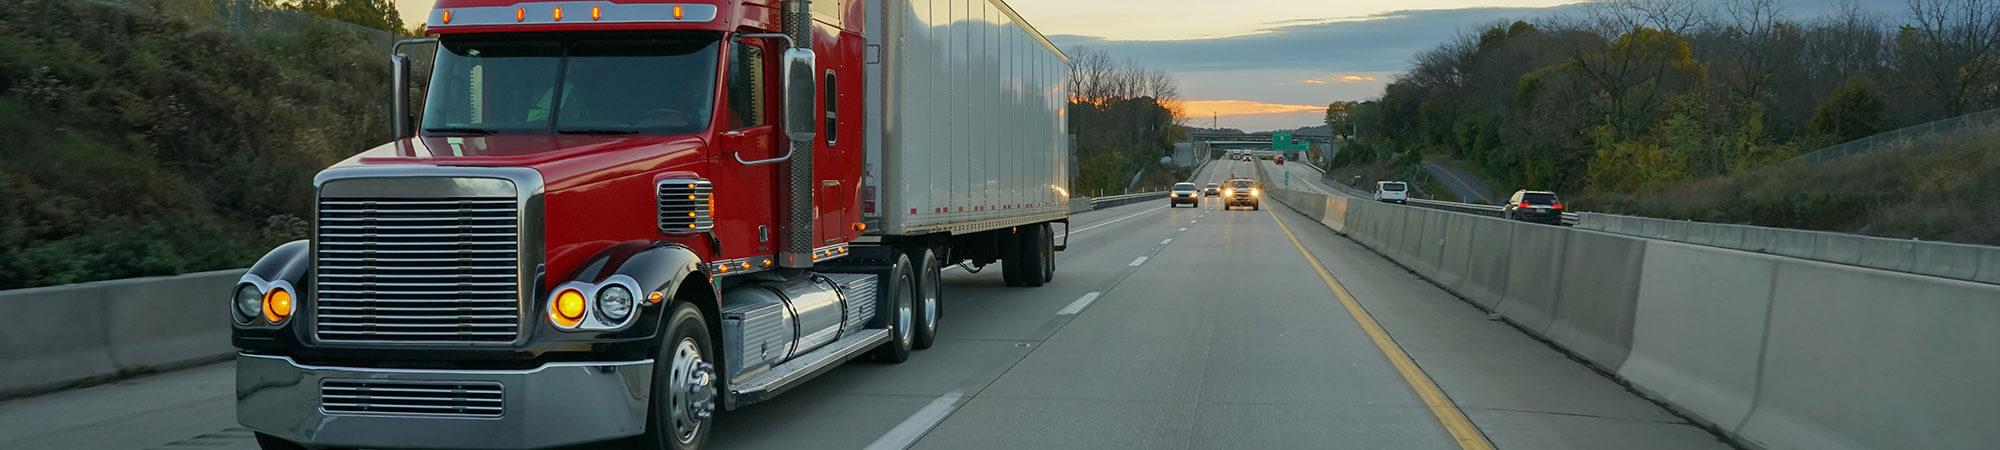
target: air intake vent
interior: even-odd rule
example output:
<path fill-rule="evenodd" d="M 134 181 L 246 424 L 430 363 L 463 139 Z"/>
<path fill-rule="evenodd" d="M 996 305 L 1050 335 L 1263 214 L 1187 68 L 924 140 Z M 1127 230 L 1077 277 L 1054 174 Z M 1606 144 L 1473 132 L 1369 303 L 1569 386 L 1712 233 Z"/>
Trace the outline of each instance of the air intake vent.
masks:
<path fill-rule="evenodd" d="M 659 226 L 662 231 L 668 233 L 687 233 L 708 231 L 713 225 L 710 208 L 711 185 L 709 181 L 704 179 L 670 179 L 661 181 L 657 188 L 658 200 Z"/>
<path fill-rule="evenodd" d="M 504 410 L 503 387 L 495 382 L 450 382 L 363 380 L 324 380 L 322 384 L 321 407 L 329 414 L 361 414 L 497 417 L 502 415 Z"/>

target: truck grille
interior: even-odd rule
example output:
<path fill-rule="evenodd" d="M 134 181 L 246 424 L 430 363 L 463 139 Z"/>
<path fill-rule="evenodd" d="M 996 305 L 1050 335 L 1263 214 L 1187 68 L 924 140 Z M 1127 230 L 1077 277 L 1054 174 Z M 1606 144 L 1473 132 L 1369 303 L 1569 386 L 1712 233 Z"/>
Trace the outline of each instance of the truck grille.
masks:
<path fill-rule="evenodd" d="M 324 380 L 321 386 L 321 408 L 328 413 L 408 415 L 441 415 L 497 417 L 502 415 L 504 410 L 502 385 L 495 383 L 393 381 L 373 380 Z"/>
<path fill-rule="evenodd" d="M 698 179 L 670 179 L 661 181 L 657 187 L 659 223 L 661 231 L 668 233 L 682 233 L 707 231 L 713 227 L 709 206 L 712 187 L 710 181 Z"/>
<path fill-rule="evenodd" d="M 316 331 L 319 340 L 333 342 L 417 342 L 431 344 L 474 343 L 503 343 L 515 340 L 519 329 L 519 215 L 515 197 L 473 197 L 418 199 L 356 198 L 321 198 L 318 211 Z"/>

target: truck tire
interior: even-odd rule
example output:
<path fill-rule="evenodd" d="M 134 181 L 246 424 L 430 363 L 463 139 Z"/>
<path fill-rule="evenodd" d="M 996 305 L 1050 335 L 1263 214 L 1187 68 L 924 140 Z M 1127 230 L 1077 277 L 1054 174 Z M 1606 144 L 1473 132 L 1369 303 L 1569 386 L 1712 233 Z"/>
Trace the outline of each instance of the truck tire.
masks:
<path fill-rule="evenodd" d="M 997 256 L 1000 262 L 1004 284 L 1008 286 L 1021 286 L 1025 283 L 1021 275 L 1025 273 L 1021 266 L 1022 260 L 1020 249 L 1022 246 L 1020 242 L 1025 236 L 1017 228 L 1007 231 L 995 231 L 999 236 Z"/>
<path fill-rule="evenodd" d="M 1019 280 L 1021 286 L 1038 287 L 1046 283 L 1047 274 L 1044 269 L 1052 255 L 1044 251 L 1052 247 L 1052 242 L 1048 227 L 1044 224 L 1036 224 L 1019 228 L 1017 239 L 1018 247 L 1016 254 L 1021 261 L 1017 266 L 1020 270 Z"/>
<path fill-rule="evenodd" d="M 890 340 L 882 344 L 871 354 L 876 360 L 892 363 L 901 363 L 908 360 L 914 344 L 914 323 L 912 300 L 916 292 L 916 286 L 909 260 L 906 256 L 898 255 L 887 282 L 887 290 L 882 292 L 882 303 L 877 308 L 878 317 L 882 318 L 891 336 Z"/>
<path fill-rule="evenodd" d="M 1053 281 L 1053 277 L 1055 273 L 1056 262 L 1055 253 L 1055 235 L 1053 231 L 1053 225 L 1048 223 L 1039 224 L 1044 240 L 1044 244 L 1041 250 L 1043 257 L 1043 271 L 1042 278 L 1045 283 Z"/>
<path fill-rule="evenodd" d="M 913 255 L 913 261 L 919 269 L 916 284 L 917 293 L 914 305 L 914 318 L 915 332 L 913 349 L 926 349 L 932 347 L 935 341 L 943 300 L 943 293 L 941 283 L 942 261 L 934 250 L 926 247 L 917 250 Z"/>
<path fill-rule="evenodd" d="M 716 375 L 712 361 L 716 355 L 707 322 L 696 305 L 683 301 L 675 301 L 667 316 L 666 336 L 657 355 L 653 378 L 653 394 L 649 404 L 646 432 L 630 442 L 629 448 L 651 450 L 690 450 L 702 448 L 713 433 L 713 419 L 717 395 Z"/>

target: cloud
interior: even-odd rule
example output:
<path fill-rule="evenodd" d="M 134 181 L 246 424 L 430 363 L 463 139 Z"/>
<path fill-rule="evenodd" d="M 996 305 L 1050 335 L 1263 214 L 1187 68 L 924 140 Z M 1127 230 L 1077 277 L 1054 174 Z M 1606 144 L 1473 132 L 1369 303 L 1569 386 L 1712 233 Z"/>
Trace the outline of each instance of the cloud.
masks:
<path fill-rule="evenodd" d="M 1377 81 L 1376 77 L 1361 76 L 1353 75 L 1344 75 L 1339 78 L 1339 81 L 1349 83 L 1358 82 Z"/>
<path fill-rule="evenodd" d="M 1304 82 L 1308 84 L 1321 85 L 1327 84 L 1329 82 L 1325 80 L 1315 79 L 1305 79 Z"/>
<path fill-rule="evenodd" d="M 1244 100 L 1188 100 L 1182 102 L 1182 109 L 1191 115 L 1202 116 L 1211 114 L 1221 116 L 1229 116 L 1259 114 L 1281 114 L 1311 111 L 1323 111 L 1326 107 L 1322 105 L 1307 105 L 1272 103 Z"/>

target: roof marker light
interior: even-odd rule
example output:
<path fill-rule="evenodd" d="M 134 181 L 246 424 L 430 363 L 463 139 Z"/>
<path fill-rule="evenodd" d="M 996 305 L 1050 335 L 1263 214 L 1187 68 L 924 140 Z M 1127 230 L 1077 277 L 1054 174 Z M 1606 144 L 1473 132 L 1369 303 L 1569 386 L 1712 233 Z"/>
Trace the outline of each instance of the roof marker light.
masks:
<path fill-rule="evenodd" d="M 672 9 L 672 14 L 674 19 L 677 20 L 681 19 L 683 16 L 683 7 L 680 5 L 674 5 Z"/>
<path fill-rule="evenodd" d="M 442 23 L 447 24 L 451 23 L 452 15 L 450 10 L 442 10 Z"/>
<path fill-rule="evenodd" d="M 525 21 L 525 12 L 524 8 L 517 8 L 516 15 L 517 22 Z"/>
<path fill-rule="evenodd" d="M 601 19 L 601 8 L 594 5 L 591 9 L 591 19 L 595 21 Z"/>
<path fill-rule="evenodd" d="M 552 14 L 552 18 L 554 21 L 558 21 L 562 20 L 563 12 L 561 7 L 554 7 Z"/>

